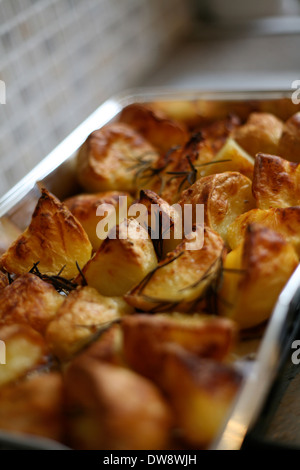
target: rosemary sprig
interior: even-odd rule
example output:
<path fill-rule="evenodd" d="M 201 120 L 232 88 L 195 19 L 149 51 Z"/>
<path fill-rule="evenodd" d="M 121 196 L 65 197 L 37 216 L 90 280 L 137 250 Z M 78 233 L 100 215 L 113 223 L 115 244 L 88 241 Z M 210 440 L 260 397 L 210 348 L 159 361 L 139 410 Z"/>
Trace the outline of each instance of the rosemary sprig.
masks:
<path fill-rule="evenodd" d="M 233 161 L 230 159 L 225 159 L 221 160 L 215 161 L 214 160 L 207 162 L 197 165 L 193 165 L 197 168 L 211 165 L 212 165 L 220 163 L 223 163 Z"/>
<path fill-rule="evenodd" d="M 57 275 L 49 275 L 41 273 L 38 267 L 40 262 L 36 262 L 30 270 L 29 273 L 33 274 L 37 276 L 42 280 L 50 284 L 60 293 L 64 293 L 68 294 L 71 291 L 77 289 L 78 285 L 73 279 L 67 279 L 62 276 L 61 275 L 65 267 L 64 265 Z"/>
<path fill-rule="evenodd" d="M 164 157 L 164 163 L 156 167 L 152 166 L 156 159 L 151 158 L 147 158 L 148 155 L 157 155 L 157 153 L 152 151 L 146 152 L 135 159 L 135 163 L 129 167 L 128 166 L 128 171 L 132 171 L 135 170 L 134 181 L 140 180 L 142 183 L 142 185 L 146 185 L 155 178 L 158 178 L 160 183 L 160 189 L 156 191 L 159 196 L 161 194 L 165 186 L 165 180 L 162 175 L 162 174 L 170 163 L 170 158 L 173 152 L 174 152 L 180 148 L 180 146 L 172 146 L 167 152 Z"/>
<path fill-rule="evenodd" d="M 87 286 L 88 284 L 86 279 L 77 261 L 76 262 L 76 266 L 78 270 L 80 277 L 81 275 L 82 282 L 82 286 Z"/>
<path fill-rule="evenodd" d="M 163 225 L 162 214 L 160 211 L 158 214 L 158 238 L 153 237 L 153 230 L 151 226 L 148 226 L 148 231 L 150 238 L 152 241 L 154 249 L 159 260 L 162 258 L 163 248 L 163 239 L 164 235 L 163 230 Z"/>
<path fill-rule="evenodd" d="M 12 276 L 9 272 L 7 272 L 7 276 L 9 284 L 10 286 L 12 284 L 14 280 Z"/>
<path fill-rule="evenodd" d="M 185 171 L 181 171 L 167 172 L 167 174 L 172 175 L 168 182 L 169 183 L 175 178 L 182 178 L 182 182 L 181 180 L 179 187 L 178 185 L 178 192 L 180 192 L 183 187 L 185 183 L 187 183 L 191 186 L 192 185 L 196 182 L 198 173 L 198 168 L 199 168 L 210 165 L 227 162 L 232 161 L 229 159 L 225 159 L 223 160 L 206 162 L 198 165 L 193 164 L 189 155 L 186 156 L 190 167 L 190 170 Z"/>
<path fill-rule="evenodd" d="M 147 156 L 152 155 L 156 155 L 156 152 L 152 151 L 148 151 L 137 157 L 130 159 L 130 161 L 134 164 L 128 167 L 128 171 L 131 171 L 137 169 L 142 169 L 146 168 L 153 163 L 153 158 L 147 158 Z"/>
<path fill-rule="evenodd" d="M 198 171 L 194 164 L 192 163 L 191 158 L 188 154 L 186 158 L 190 167 L 190 171 L 173 171 L 167 172 L 168 175 L 172 175 L 168 182 L 169 183 L 174 179 L 178 178 L 182 178 L 182 180 L 179 185 L 178 188 L 178 192 L 180 192 L 186 182 L 190 185 L 194 184 L 196 182 L 197 178 L 197 173 Z"/>

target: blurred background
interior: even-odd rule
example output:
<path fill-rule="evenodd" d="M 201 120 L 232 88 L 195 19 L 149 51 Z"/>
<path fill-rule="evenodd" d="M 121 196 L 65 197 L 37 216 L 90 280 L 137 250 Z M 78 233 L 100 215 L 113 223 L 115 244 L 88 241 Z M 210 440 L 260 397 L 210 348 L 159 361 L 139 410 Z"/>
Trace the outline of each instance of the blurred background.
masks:
<path fill-rule="evenodd" d="M 198 90 L 211 90 L 290 89 L 292 81 L 300 79 L 300 2 L 296 0 L 254 0 L 247 2 L 236 0 L 0 0 L 0 77 L 3 103 L 5 90 L 5 104 L 0 104 L 0 196 L 13 186 L 107 98 L 128 88 L 145 87 L 187 88 Z"/>

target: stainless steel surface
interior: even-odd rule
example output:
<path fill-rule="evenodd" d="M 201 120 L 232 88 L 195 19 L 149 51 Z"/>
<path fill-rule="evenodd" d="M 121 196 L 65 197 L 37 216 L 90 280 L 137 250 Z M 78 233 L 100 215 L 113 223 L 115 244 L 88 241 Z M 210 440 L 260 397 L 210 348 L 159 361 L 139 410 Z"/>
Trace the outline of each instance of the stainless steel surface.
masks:
<path fill-rule="evenodd" d="M 78 149 L 90 132 L 104 125 L 115 118 L 124 106 L 133 102 L 170 101 L 192 101 L 199 100 L 220 101 L 263 100 L 287 98 L 291 97 L 291 91 L 283 91 L 237 92 L 231 91 L 221 92 L 173 91 L 161 89 L 140 89 L 126 92 L 105 102 L 65 140 L 48 155 L 39 165 L 8 192 L 5 196 L 0 199 L 0 218 L 6 216 L 22 229 L 28 224 L 33 209 L 39 196 L 39 192 L 36 183 L 41 180 L 48 189 L 59 197 L 66 197 L 75 192 L 77 188 L 74 167 L 75 156 Z M 279 298 L 260 345 L 257 357 L 246 376 L 240 392 L 220 434 L 210 448 L 215 449 L 240 449 L 246 434 L 258 415 L 276 374 L 283 344 L 285 326 L 289 324 L 293 312 L 290 308 L 292 298 L 299 293 L 300 279 L 300 268 L 298 268 L 286 286 Z M 0 445 L 6 434 L 0 432 Z M 17 445 L 18 440 L 17 436 L 13 444 Z M 22 449 L 22 438 L 19 442 Z M 31 444 L 36 445 L 34 439 Z"/>
<path fill-rule="evenodd" d="M 69 448 L 57 442 L 45 438 L 35 437 L 28 435 L 21 435 L 0 431 L 0 450 L 70 450 Z"/>
<path fill-rule="evenodd" d="M 298 297 L 299 303 L 300 289 L 300 264 L 283 290 L 273 311 L 272 316 L 259 349 L 255 363 L 244 383 L 239 394 L 223 430 L 212 446 L 213 449 L 222 450 L 240 450 L 247 432 L 255 422 L 271 387 L 279 365 L 282 351 L 285 346 L 284 341 L 285 336 L 284 333 L 285 329 L 290 323 L 295 312 L 291 303 Z"/>

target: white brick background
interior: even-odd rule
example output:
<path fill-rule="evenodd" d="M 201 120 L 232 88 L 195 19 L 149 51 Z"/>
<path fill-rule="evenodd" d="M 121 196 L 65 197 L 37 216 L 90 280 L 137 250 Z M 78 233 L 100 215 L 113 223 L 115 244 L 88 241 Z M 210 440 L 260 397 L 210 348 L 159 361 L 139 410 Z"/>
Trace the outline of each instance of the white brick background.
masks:
<path fill-rule="evenodd" d="M 44 157 L 71 131 L 108 97 L 127 88 L 137 86 L 170 50 L 187 30 L 190 18 L 190 2 L 185 0 L 0 0 L 0 79 L 6 83 L 6 104 L 0 104 L 0 197 Z"/>

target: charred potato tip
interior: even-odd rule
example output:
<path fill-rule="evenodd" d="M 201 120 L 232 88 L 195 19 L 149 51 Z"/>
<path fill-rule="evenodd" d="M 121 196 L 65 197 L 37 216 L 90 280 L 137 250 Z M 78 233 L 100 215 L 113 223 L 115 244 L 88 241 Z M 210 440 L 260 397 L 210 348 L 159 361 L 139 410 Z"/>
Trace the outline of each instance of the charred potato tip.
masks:
<path fill-rule="evenodd" d="M 90 242 L 86 233 L 80 224 L 63 203 L 62 203 L 46 189 L 42 187 L 42 194 L 39 199 L 36 206 L 30 223 L 28 227 L 10 246 L 0 259 L 0 263 L 6 271 L 13 274 L 20 275 L 30 271 L 36 263 L 39 265 L 39 270 L 43 273 L 52 275 L 56 275 L 63 270 L 65 277 L 70 279 L 74 277 L 78 274 L 78 270 L 77 266 L 83 267 L 90 257 L 92 252 L 92 247 Z"/>

